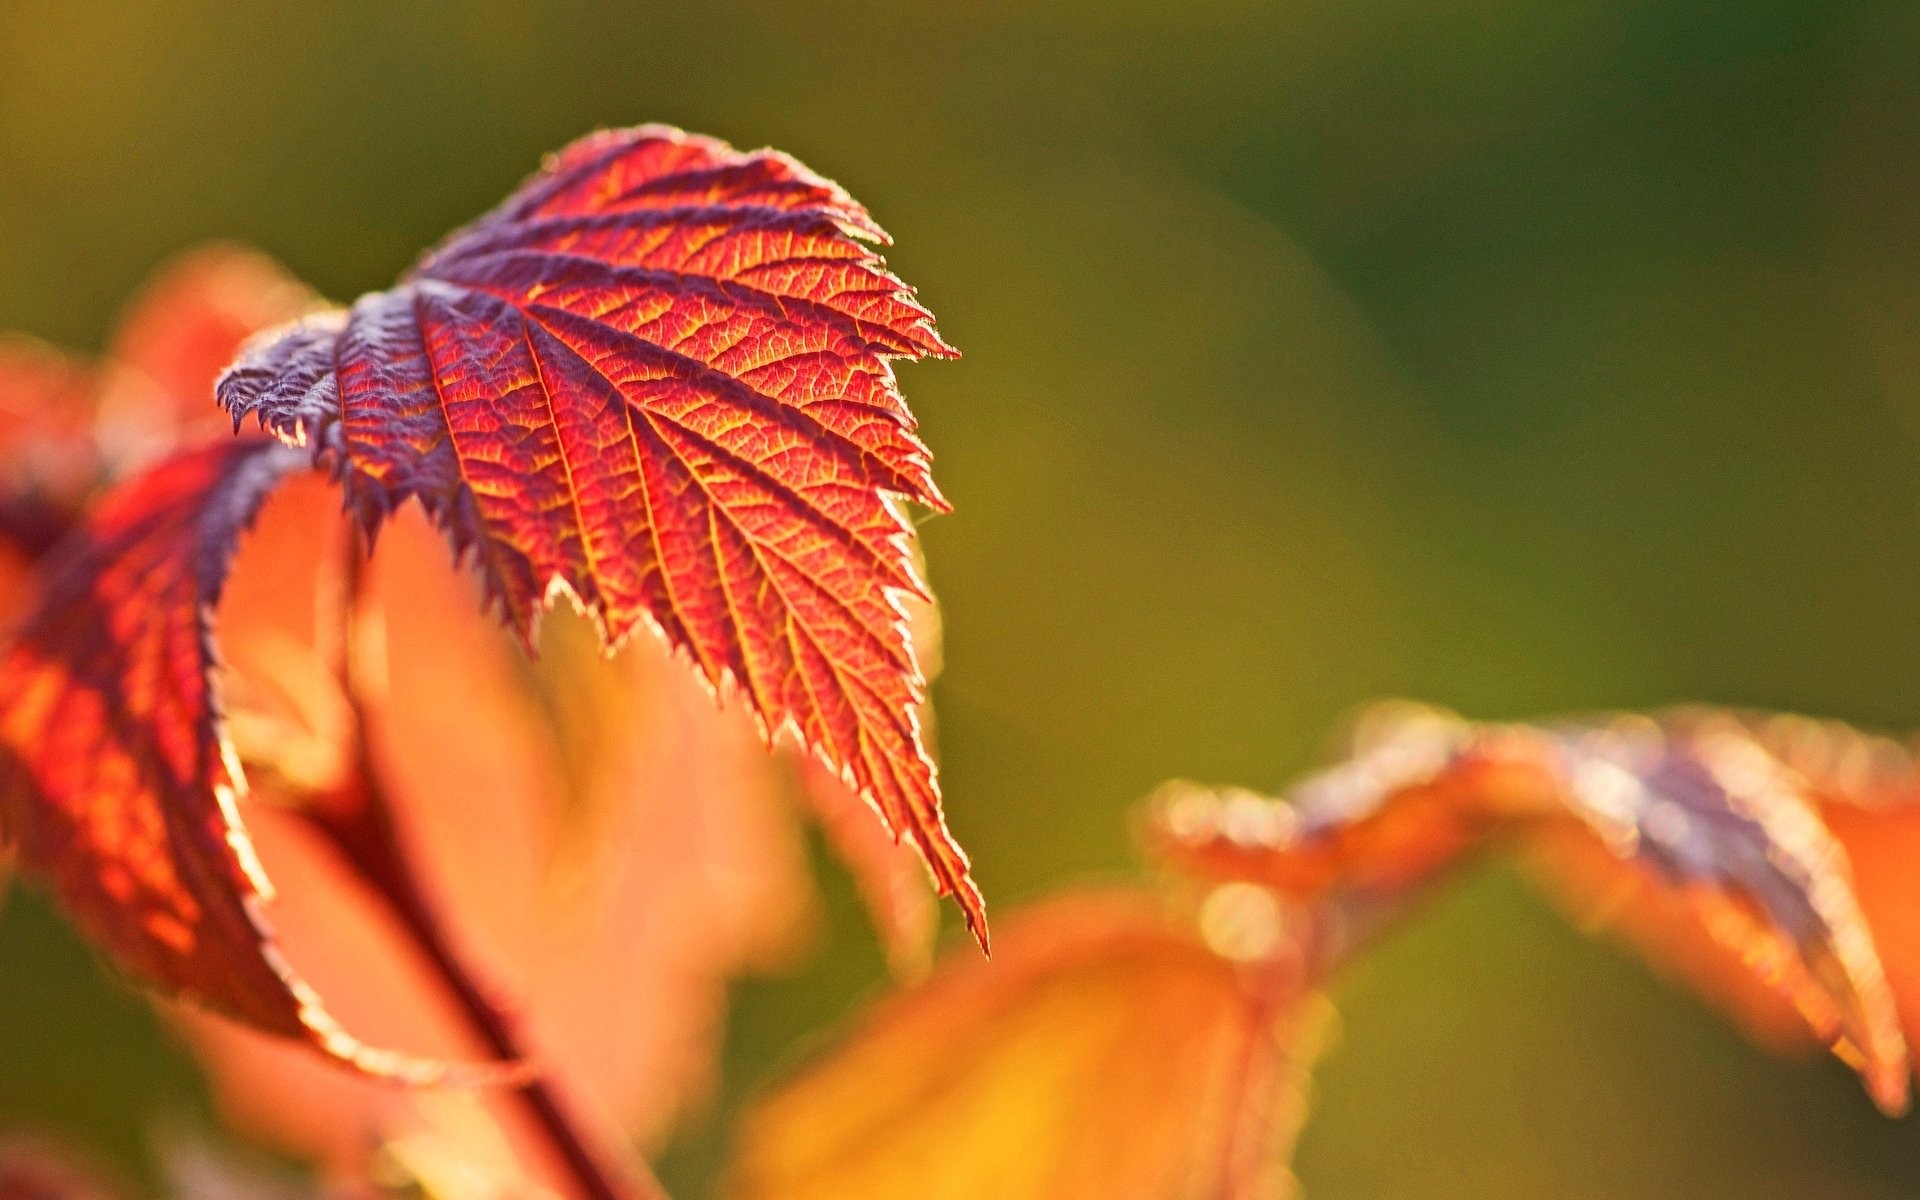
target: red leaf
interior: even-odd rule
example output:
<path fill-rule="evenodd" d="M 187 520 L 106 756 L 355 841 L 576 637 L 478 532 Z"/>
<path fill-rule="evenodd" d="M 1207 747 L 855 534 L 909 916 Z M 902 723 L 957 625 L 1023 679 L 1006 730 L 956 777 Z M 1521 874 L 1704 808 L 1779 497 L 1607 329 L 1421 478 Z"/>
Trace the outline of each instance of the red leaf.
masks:
<path fill-rule="evenodd" d="M 1541 854 L 1550 881 L 1626 932 L 1656 961 L 1674 966 L 1704 991 L 1771 1025 L 1765 992 L 1789 1001 L 1811 1033 L 1857 1067 L 1876 1102 L 1891 1112 L 1905 1108 L 1909 1052 L 1843 849 L 1823 822 L 1805 780 L 1730 718 L 1710 713 L 1586 722 L 1561 727 L 1477 726 L 1434 711 L 1399 708 L 1370 722 L 1353 759 L 1291 788 L 1287 806 L 1179 787 L 1164 797 L 1153 826 L 1162 849 L 1177 863 L 1202 877 L 1253 880 L 1297 896 L 1409 894 L 1494 838 L 1517 840 Z"/>
<path fill-rule="evenodd" d="M 131 976 L 267 1031 L 299 1039 L 368 1073 L 422 1082 L 447 1080 L 448 1067 L 368 1048 L 342 1030 L 280 956 L 261 914 L 268 891 L 234 807 L 244 784 L 220 726 L 211 619 L 239 537 L 278 480 L 305 467 L 304 457 L 266 439 L 240 439 L 176 455 L 108 493 L 48 565 L 35 609 L 0 667 L 0 749 L 6 754 L 6 792 L 0 798 L 0 832 L 26 872 L 46 879 L 68 912 Z"/>
<path fill-rule="evenodd" d="M 1804 779 L 1829 828 L 1846 852 L 1856 890 L 1891 987 L 1909 1046 L 1920 1045 L 1920 871 L 1920 772 L 1910 742 L 1904 744 L 1834 722 L 1787 715 L 1749 715 L 1744 718 L 1767 749 Z"/>
<path fill-rule="evenodd" d="M 21 335 L 0 335 L 0 559 L 29 560 L 44 552 L 77 520 L 84 499 L 113 472 L 169 447 L 196 418 L 210 423 L 219 411 L 213 402 L 213 382 L 249 336 L 312 309 L 312 297 L 270 260 L 248 250 L 216 245 L 192 251 L 159 270 L 126 313 L 109 354 L 98 364 L 89 364 Z M 0 609 L 18 595 L 10 569 L 0 592 Z"/>
<path fill-rule="evenodd" d="M 912 979 L 923 976 L 930 966 L 939 917 L 931 883 L 920 856 L 872 819 L 871 806 L 861 795 L 817 762 L 803 759 L 796 764 L 798 798 L 803 809 L 811 813 L 838 858 L 850 872 L 884 946 L 895 977 Z M 912 600 L 908 606 L 912 645 L 929 678 L 938 674 L 943 650 L 941 614 L 933 601 Z M 920 716 L 923 731 L 932 731 L 932 705 L 922 702 Z"/>
<path fill-rule="evenodd" d="M 0 541 L 9 557 L 26 562 L 46 550 L 70 522 L 86 492 L 97 483 L 103 466 L 93 430 L 99 374 L 86 364 L 36 340 L 18 335 L 0 335 Z M 19 589 L 10 586 L 3 593 L 10 614 Z"/>
<path fill-rule="evenodd" d="M 562 152 L 500 208 L 447 240 L 396 287 L 256 342 L 219 384 L 219 398 L 237 420 L 250 414 L 288 441 L 307 444 L 342 476 L 351 507 L 370 530 L 409 497 L 426 506 L 460 550 L 473 552 L 492 600 L 530 642 L 537 614 L 560 588 L 571 592 L 615 644 L 644 621 L 693 659 L 713 686 L 742 693 L 770 736 L 789 731 L 874 802 L 892 829 L 911 836 L 984 945 L 984 905 L 940 813 L 935 772 L 914 714 L 925 686 L 908 638 L 901 597 L 922 594 L 898 497 L 944 508 L 888 360 L 950 354 L 924 310 L 861 241 L 883 235 L 840 188 L 771 150 L 742 154 L 719 142 L 648 126 L 593 135 Z"/>

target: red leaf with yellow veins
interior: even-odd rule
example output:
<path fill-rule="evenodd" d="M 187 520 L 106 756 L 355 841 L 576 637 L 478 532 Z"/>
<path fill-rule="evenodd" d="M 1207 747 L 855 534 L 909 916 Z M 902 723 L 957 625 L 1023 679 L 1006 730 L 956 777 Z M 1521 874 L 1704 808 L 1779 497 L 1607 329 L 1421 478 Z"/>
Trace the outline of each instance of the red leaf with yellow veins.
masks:
<path fill-rule="evenodd" d="M 249 415 L 288 441 L 306 445 L 342 478 L 351 510 L 372 531 L 405 499 L 418 499 L 482 573 L 490 599 L 531 643 L 536 616 L 559 590 L 569 591 L 615 644 L 644 622 L 689 656 L 717 689 L 740 692 L 770 737 L 789 732 L 874 804 L 896 836 L 910 836 L 984 945 L 984 905 L 940 813 L 937 782 L 915 713 L 925 687 L 908 635 L 902 599 L 923 594 L 900 500 L 945 508 L 889 361 L 951 354 L 925 311 L 866 244 L 884 236 L 847 193 L 780 153 L 750 152 L 658 126 L 595 134 L 561 152 L 504 204 L 434 250 L 396 286 L 256 341 L 221 380 L 218 397 L 237 421 Z"/>
<path fill-rule="evenodd" d="M 415 1082 L 445 1082 L 454 1068 L 366 1047 L 340 1027 L 279 955 L 261 912 L 269 893 L 234 805 L 244 785 L 221 727 L 211 621 L 237 542 L 267 495 L 286 474 L 307 469 L 306 457 L 269 439 L 247 438 L 180 453 L 109 492 L 46 565 L 34 608 L 0 667 L 0 752 L 5 754 L 6 786 L 0 797 L 0 833 L 25 873 L 45 880 L 68 912 L 123 970 L 159 990 L 197 1002 L 262 1030 L 299 1039 L 364 1072 Z"/>

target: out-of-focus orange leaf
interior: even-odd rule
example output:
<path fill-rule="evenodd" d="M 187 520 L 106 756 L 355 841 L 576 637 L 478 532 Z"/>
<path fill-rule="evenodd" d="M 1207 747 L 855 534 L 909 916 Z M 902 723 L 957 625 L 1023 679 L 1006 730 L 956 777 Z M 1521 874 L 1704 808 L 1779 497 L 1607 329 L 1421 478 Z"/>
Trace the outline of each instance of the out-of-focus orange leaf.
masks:
<path fill-rule="evenodd" d="M 240 806 L 264 866 L 280 889 L 271 910 L 277 939 L 291 964 L 325 999 L 341 1025 L 365 1040 L 448 1061 L 481 1059 L 487 1054 L 387 911 L 311 827 L 260 791 Z M 364 1178 L 387 1143 L 418 1134 L 424 1125 L 416 1110 L 423 1094 L 379 1084 L 337 1068 L 292 1042 L 184 1008 L 175 1013 L 210 1065 L 223 1115 L 235 1131 L 296 1149 L 336 1180 Z M 535 1157 L 523 1163 L 510 1149 L 474 1141 L 465 1148 L 474 1170 L 516 1180 L 539 1177 L 544 1165 Z M 459 1091 L 444 1094 L 472 1104 L 488 1103 L 483 1094 Z M 519 1120 L 508 1105 L 503 1105 L 501 1120 Z"/>
<path fill-rule="evenodd" d="M 1826 823 L 1845 850 L 1852 870 L 1854 886 L 1891 988 L 1909 1046 L 1920 1045 L 1920 870 L 1920 775 L 1911 746 L 1835 722 L 1788 715 L 1745 714 L 1745 722 L 1768 749 L 1804 779 Z"/>
<path fill-rule="evenodd" d="M 28 594 L 33 565 L 73 524 L 85 495 L 101 480 L 103 464 L 93 425 L 98 375 L 84 363 L 21 334 L 0 336 L 0 624 L 10 627 L 17 619 Z"/>
<path fill-rule="evenodd" d="M 457 570 L 420 514 L 406 513 L 386 528 L 367 575 L 358 657 L 374 760 L 427 890 L 481 976 L 498 982 L 551 1084 L 619 1139 L 651 1142 L 707 1089 L 728 979 L 789 957 L 811 913 L 802 851 L 770 758 L 744 714 L 720 709 L 695 678 L 645 642 L 606 662 L 588 625 L 561 613 L 545 625 L 541 660 L 530 668 L 507 638 L 480 617 L 471 580 Z M 282 1044 L 212 1021 L 191 1026 L 212 1068 L 224 1109 L 241 1125 L 352 1177 L 377 1153 L 404 1156 L 407 1171 L 463 1170 L 510 1188 L 550 1178 L 512 1103 L 483 1095 L 400 1093 L 332 1072 Z M 233 659 L 235 726 L 263 727 L 250 768 L 261 779 L 297 786 L 289 746 L 311 787 L 332 777 L 325 667 L 341 613 L 279 602 L 282 590 L 326 596 L 327 582 L 311 563 L 333 517 L 295 485 L 271 501 L 238 559 L 219 620 Z M 289 811 L 254 816 L 268 873 L 289 879 L 274 907 L 285 951 L 360 1036 L 423 1053 L 471 1054 L 462 1023 L 412 957 L 400 932 L 368 905 L 321 841 L 301 832 L 296 786 Z M 318 676 L 320 698 L 292 701 Z"/>
<path fill-rule="evenodd" d="M 301 813 L 303 805 L 349 783 L 357 728 L 339 676 L 346 655 L 356 652 L 380 684 L 370 698 L 388 735 L 375 748 L 388 772 L 404 780 L 414 801 L 400 814 L 424 887 L 454 913 L 464 952 L 493 968 L 505 957 L 501 942 L 528 935 L 542 844 L 532 819 L 553 797 L 558 764 L 537 754 L 531 706 L 516 702 L 517 675 L 502 639 L 472 615 L 471 595 L 415 518 L 396 526 L 369 582 L 376 596 L 365 618 L 365 646 L 346 646 L 346 527 L 335 488 L 318 474 L 292 478 L 269 500 L 238 554 L 217 614 L 226 667 L 228 723 L 255 790 L 239 804 L 265 871 L 278 887 L 270 911 L 284 955 L 361 1040 L 442 1058 L 472 1059 L 486 1054 L 392 915 Z M 389 1139 L 416 1131 L 411 1094 L 340 1072 L 291 1043 L 189 1012 L 180 1014 L 211 1066 L 225 1113 L 237 1129 L 298 1149 L 341 1179 L 356 1178 Z M 383 634 L 390 616 L 401 621 L 408 649 L 395 687 Z M 467 869 L 450 882 L 449 862 Z M 408 605 L 386 604 L 404 590 Z"/>
<path fill-rule="evenodd" d="M 465 953 L 503 990 L 554 1087 L 619 1138 L 651 1143 L 708 1088 L 728 979 L 790 957 L 812 914 L 801 847 L 771 760 L 744 714 L 720 708 L 695 678 L 646 641 L 606 662 L 588 625 L 562 612 L 545 623 L 540 660 L 531 666 L 478 614 L 473 585 L 437 548 L 437 536 L 416 512 L 388 525 L 367 574 L 357 655 L 373 756 L 423 880 Z M 328 663 L 343 654 L 337 576 L 342 528 L 323 480 L 297 478 L 271 499 L 238 556 L 218 617 L 229 668 L 230 722 L 260 796 L 241 805 L 269 875 L 285 882 L 272 910 L 286 954 L 361 1038 L 422 1053 L 466 1057 L 478 1051 L 392 925 L 299 819 L 300 795 L 338 784 L 348 715 Z M 214 1020 L 188 1020 L 235 1125 L 311 1157 L 341 1179 L 364 1174 L 375 1155 L 401 1155 L 409 1172 L 461 1171 L 505 1187 L 551 1178 L 512 1103 L 480 1095 L 400 1093 L 332 1071 L 291 1047 Z M 908 877 L 923 907 L 932 896 L 923 866 L 869 817 L 852 825 Z M 937 657 L 937 624 L 928 617 L 915 625 L 930 658 Z M 852 807 L 866 804 L 832 780 Z"/>
<path fill-rule="evenodd" d="M 652 1143 L 710 1089 L 727 982 L 745 973 L 779 966 L 793 958 L 814 916 L 803 853 L 772 763 L 745 714 L 718 708 L 698 681 L 653 644 L 634 645 L 610 663 L 601 660 L 585 622 L 555 620 L 546 633 L 540 676 L 576 780 L 573 806 L 558 830 L 555 869 L 547 885 L 543 945 L 528 969 L 530 995 L 548 1051 L 559 1070 L 614 1113 L 628 1134 Z"/>
<path fill-rule="evenodd" d="M 105 495 L 49 564 L 31 616 L 0 666 L 0 743 L 6 770 L 0 829 L 24 871 L 47 882 L 73 918 L 123 969 L 154 988 L 212 1008 L 268 1032 L 300 1040 L 369 1074 L 420 1081 L 444 1079 L 444 1066 L 373 1049 L 345 1032 L 280 956 L 261 913 L 268 890 L 235 807 L 244 785 L 221 727 L 210 619 L 238 541 L 268 492 L 284 475 L 306 469 L 302 457 L 267 439 L 238 439 L 169 458 Z"/>
<path fill-rule="evenodd" d="M 22 335 L 0 335 L 0 617 L 10 617 L 22 596 L 30 565 L 77 520 L 83 501 L 116 471 L 123 471 L 164 450 L 193 420 L 216 421 L 213 381 L 249 336 L 311 309 L 311 297 L 268 259 L 237 248 L 214 246 L 191 252 L 160 270 L 126 314 L 111 351 L 99 364 L 89 364 Z"/>
<path fill-rule="evenodd" d="M 1298 784 L 1283 804 L 1241 789 L 1211 789 L 1178 782 L 1163 786 L 1151 806 L 1147 833 L 1157 853 L 1192 874 L 1210 878 L 1251 879 L 1296 897 L 1311 898 L 1335 887 L 1391 893 L 1412 889 L 1477 850 L 1506 810 L 1529 810 L 1539 806 L 1542 784 L 1536 764 L 1521 762 L 1517 780 L 1503 761 L 1466 753 L 1473 730 L 1453 715 L 1415 706 L 1382 707 L 1366 715 L 1356 727 L 1349 759 Z"/>
<path fill-rule="evenodd" d="M 1550 727 L 1472 725 L 1448 714 L 1401 707 L 1368 721 L 1353 758 L 1290 789 L 1287 805 L 1178 787 L 1164 795 L 1153 821 L 1154 840 L 1173 864 L 1204 877 L 1253 880 L 1309 900 L 1337 891 L 1378 895 L 1408 893 L 1492 840 L 1520 846 L 1581 915 L 1620 929 L 1649 956 L 1729 1007 L 1767 1041 L 1778 1043 L 1803 1030 L 1856 1066 L 1875 1101 L 1890 1112 L 1905 1108 L 1910 1055 L 1843 847 L 1828 830 L 1803 776 L 1770 752 L 1740 721 L 1707 713 L 1678 713 L 1661 721 L 1622 717 Z"/>
<path fill-rule="evenodd" d="M 1128 892 L 1078 893 L 1015 915 L 994 962 L 950 961 L 923 985 L 882 1003 L 839 1045 L 765 1100 L 749 1117 L 725 1194 L 735 1200 L 972 1200 L 989 1195 L 999 1200 L 1252 1200 L 1282 1194 L 1288 1175 L 1284 1158 L 1303 1105 L 1300 1071 L 1310 1057 L 1316 1004 L 1304 992 L 1271 894 L 1228 884 L 1226 902 L 1212 919 L 1224 956 L 1192 926 L 1171 918 L 1151 896 Z"/>
<path fill-rule="evenodd" d="M 660 126 L 598 133 L 563 150 L 497 210 L 446 240 L 392 290 L 362 297 L 350 310 L 312 317 L 254 344 L 218 385 L 222 403 L 330 463 L 369 531 L 414 497 L 477 564 L 491 600 L 531 643 L 536 618 L 558 591 L 569 591 L 615 645 L 644 623 L 695 664 L 714 688 L 743 698 L 769 737 L 789 733 L 873 803 L 892 829 L 909 834 L 984 946 L 984 905 L 941 815 L 935 774 L 916 716 L 925 686 L 908 634 L 902 598 L 924 594 L 900 500 L 944 507 L 889 361 L 951 354 L 922 308 L 865 243 L 885 236 L 843 190 L 772 150 L 748 153 Z"/>

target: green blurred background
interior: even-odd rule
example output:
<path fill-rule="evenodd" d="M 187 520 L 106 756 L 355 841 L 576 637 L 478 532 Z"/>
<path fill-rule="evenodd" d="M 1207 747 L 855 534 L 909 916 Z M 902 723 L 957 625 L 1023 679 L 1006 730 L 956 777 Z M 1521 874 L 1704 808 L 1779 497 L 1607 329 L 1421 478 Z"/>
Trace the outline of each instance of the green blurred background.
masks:
<path fill-rule="evenodd" d="M 1069 881 L 1130 871 L 1127 812 L 1157 781 L 1173 775 L 1275 788 L 1316 759 L 1341 716 L 1376 694 L 1413 695 L 1493 718 L 1696 699 L 1803 709 L 1896 728 L 1920 723 L 1920 7 L 1907 0 L 1347 0 L 779 5 L 356 3 L 308 6 L 0 0 L 0 326 L 97 348 L 123 298 L 161 258 L 210 235 L 252 240 L 337 298 L 382 285 L 441 233 L 492 204 L 548 150 L 595 126 L 656 119 L 794 153 L 862 197 L 899 239 L 891 262 L 917 285 L 966 359 L 902 372 L 958 511 L 924 526 L 933 577 L 948 612 L 948 668 L 936 691 L 952 819 L 1001 910 Z M 1920 1189 L 1920 1124 L 1881 1120 L 1839 1065 L 1775 1062 L 1609 946 L 1580 939 L 1509 876 L 1462 891 L 1351 979 L 1298 1166 L 1310 1197 L 1891 1197 Z M 204 1107 L 192 1066 L 40 901 L 26 897 L 0 922 L 0 1125 L 64 1130 L 139 1172 L 153 1119 Z M 662 1170 L 681 1198 L 705 1195 L 734 1106 L 821 1028 L 878 986 L 882 967 L 844 880 L 829 874 L 834 928 L 805 973 L 741 989 L 716 1113 L 673 1145 Z"/>

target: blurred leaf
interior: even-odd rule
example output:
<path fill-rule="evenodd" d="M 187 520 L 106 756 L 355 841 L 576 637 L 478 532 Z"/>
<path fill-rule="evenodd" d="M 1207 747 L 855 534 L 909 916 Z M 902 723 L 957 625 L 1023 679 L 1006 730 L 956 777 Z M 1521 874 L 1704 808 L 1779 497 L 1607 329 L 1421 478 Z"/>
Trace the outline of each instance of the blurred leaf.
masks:
<path fill-rule="evenodd" d="M 313 294 L 270 259 L 249 248 L 215 242 L 183 253 L 160 268 L 124 312 L 106 356 L 109 370 L 100 404 L 102 435 L 124 445 L 138 438 L 169 439 L 196 427 L 210 429 L 220 410 L 214 400 L 214 383 L 249 337 L 310 312 L 318 303 Z"/>
<path fill-rule="evenodd" d="M 264 1030 L 300 1040 L 369 1074 L 425 1080 L 444 1078 L 443 1068 L 371 1049 L 346 1033 L 282 959 L 258 910 L 269 892 L 234 806 L 244 785 L 221 727 L 213 675 L 216 661 L 210 619 L 241 534 L 280 477 L 305 468 L 300 456 L 270 440 L 254 438 L 220 443 L 170 458 L 109 492 L 49 562 L 32 613 L 0 667 L 0 742 L 8 762 L 0 829 L 26 872 L 49 883 L 70 915 L 127 971 L 152 987 L 205 1005 Z"/>
<path fill-rule="evenodd" d="M 794 813 L 781 794 L 781 762 L 769 755 L 745 713 L 725 709 L 657 643 L 637 640 L 609 662 L 587 622 L 562 612 L 547 619 L 534 665 L 479 614 L 474 582 L 441 552 L 423 515 L 409 510 L 390 521 L 369 567 L 355 647 L 372 758 L 426 890 L 467 958 L 508 997 L 547 1080 L 611 1140 L 655 1144 L 710 1091 L 728 981 L 788 962 L 808 934 L 814 909 Z M 326 547 L 340 542 L 329 489 L 298 480 L 271 501 L 238 560 L 219 615 L 222 631 L 253 631 L 230 653 L 234 726 L 259 731 L 241 747 L 258 794 L 241 806 L 269 875 L 281 883 L 272 911 L 287 955 L 359 1036 L 436 1057 L 467 1058 L 482 1051 L 400 930 L 302 815 L 309 797 L 350 771 L 330 669 L 341 613 L 327 608 Z M 343 1178 L 363 1178 L 392 1157 L 429 1187 L 452 1187 L 448 1171 L 511 1188 L 550 1180 L 540 1146 L 510 1098 L 454 1093 L 407 1093 L 353 1079 L 284 1044 L 217 1021 L 188 1018 L 188 1027 L 210 1066 L 223 1108 L 236 1126 L 289 1147 Z M 859 827 L 910 869 L 923 905 L 931 896 L 922 864 L 867 816 Z M 937 639 L 937 621 L 916 630 Z"/>
<path fill-rule="evenodd" d="M 1583 918 L 1620 929 L 1656 964 L 1671 968 L 1771 1043 L 1811 1035 L 1857 1068 L 1877 1104 L 1892 1114 L 1905 1109 L 1910 1055 L 1844 848 L 1822 821 L 1816 794 L 1803 775 L 1769 751 L 1740 718 L 1710 710 L 1676 712 L 1657 719 L 1621 717 L 1542 727 L 1475 725 L 1433 710 L 1394 705 L 1364 719 L 1350 760 L 1294 786 L 1284 804 L 1178 786 L 1163 794 L 1151 826 L 1155 842 L 1174 865 L 1203 877 L 1252 880 L 1304 899 L 1340 896 L 1346 905 L 1403 907 L 1460 860 L 1492 842 L 1517 845 Z"/>
<path fill-rule="evenodd" d="M 298 316 L 313 305 L 310 296 L 269 259 L 238 247 L 210 244 L 161 266 L 124 314 L 109 355 L 92 365 L 21 335 L 0 335 L 0 610 L 9 613 L 19 601 L 30 564 L 78 519 L 84 500 L 108 478 L 162 452 L 196 424 L 208 428 L 217 415 L 212 383 L 249 336 Z"/>
<path fill-rule="evenodd" d="M 1271 897 L 1232 920 L 1236 885 L 1229 885 L 1222 930 L 1238 961 L 1216 951 L 1196 930 L 1168 915 L 1150 895 L 1132 892 L 1078 892 L 1015 914 L 993 962 L 950 960 L 926 984 L 875 1006 L 843 1041 L 762 1102 L 747 1119 L 726 1194 L 736 1200 L 880 1200 L 909 1195 L 934 1200 L 980 1197 L 1044 1200 L 1255 1200 L 1288 1190 L 1284 1157 L 1302 1108 L 1300 1071 L 1309 1057 L 1313 1014 Z"/>

